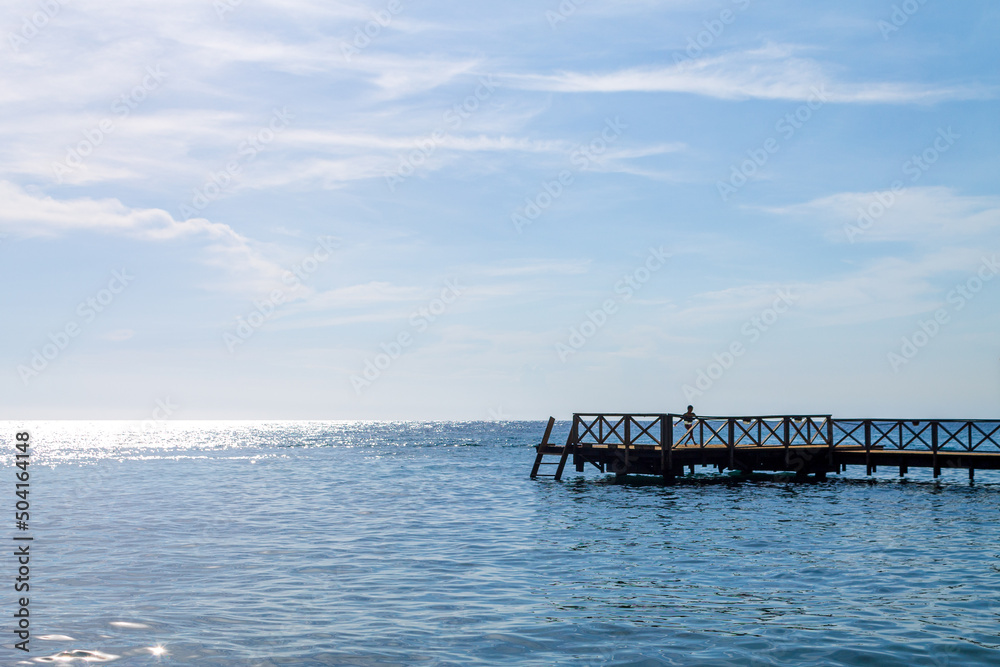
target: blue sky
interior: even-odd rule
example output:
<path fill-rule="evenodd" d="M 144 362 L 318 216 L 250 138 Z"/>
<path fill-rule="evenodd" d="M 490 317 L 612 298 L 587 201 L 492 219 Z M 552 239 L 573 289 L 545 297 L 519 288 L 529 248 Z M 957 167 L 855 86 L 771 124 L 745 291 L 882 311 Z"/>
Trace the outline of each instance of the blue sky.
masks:
<path fill-rule="evenodd" d="M 5 6 L 0 74 L 0 268 L 6 288 L 0 397 L 4 418 L 528 419 L 581 411 L 682 411 L 690 401 L 701 414 L 831 413 L 843 417 L 992 417 L 1000 401 L 1000 265 L 1000 81 L 997 73 L 1000 7 L 988 2 L 846 2 L 842 3 L 630 1 L 457 3 L 183 0 L 161 5 L 85 0 L 18 1 Z"/>

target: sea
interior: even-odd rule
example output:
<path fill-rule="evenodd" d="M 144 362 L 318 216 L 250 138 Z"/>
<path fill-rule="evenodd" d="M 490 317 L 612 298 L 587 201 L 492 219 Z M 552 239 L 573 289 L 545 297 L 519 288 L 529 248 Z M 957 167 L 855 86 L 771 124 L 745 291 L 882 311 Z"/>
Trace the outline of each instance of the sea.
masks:
<path fill-rule="evenodd" d="M 0 562 L 3 616 L 0 659 L 2 665 L 635 665 L 810 665 L 947 666 L 1000 664 L 1000 475 L 980 470 L 971 484 L 965 471 L 948 470 L 935 482 L 928 471 L 912 470 L 903 480 L 891 469 L 866 478 L 864 468 L 803 483 L 773 475 L 735 476 L 704 468 L 668 487 L 655 478 L 568 471 L 562 481 L 528 479 L 543 422 L 350 422 L 334 421 L 144 422 L 3 422 L 0 486 L 8 545 Z M 30 536 L 30 651 L 17 650 L 18 568 L 12 538 Z M 15 529 L 15 432 L 30 432 L 30 518 L 25 529 Z M 555 438 L 570 426 L 559 422 Z"/>

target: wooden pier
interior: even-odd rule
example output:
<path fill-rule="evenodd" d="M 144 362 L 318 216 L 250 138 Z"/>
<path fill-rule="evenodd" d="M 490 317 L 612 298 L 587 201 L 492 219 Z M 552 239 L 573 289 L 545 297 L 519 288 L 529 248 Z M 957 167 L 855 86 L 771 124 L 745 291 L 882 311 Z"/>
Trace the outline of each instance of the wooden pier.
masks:
<path fill-rule="evenodd" d="M 901 477 L 910 468 L 932 468 L 935 479 L 943 468 L 967 469 L 971 481 L 976 469 L 1000 470 L 1000 420 L 963 420 L 835 419 L 830 415 L 796 415 L 725 417 L 698 417 L 687 423 L 678 414 L 576 414 L 564 444 L 550 442 L 556 419 L 550 418 L 536 454 L 530 477 L 549 477 L 559 481 L 570 459 L 578 472 L 583 472 L 587 465 L 622 476 L 630 474 L 659 475 L 669 482 L 698 465 L 745 472 L 768 471 L 794 473 L 799 479 L 818 478 L 845 470 L 848 465 L 865 466 L 868 476 L 881 467 L 898 467 Z"/>

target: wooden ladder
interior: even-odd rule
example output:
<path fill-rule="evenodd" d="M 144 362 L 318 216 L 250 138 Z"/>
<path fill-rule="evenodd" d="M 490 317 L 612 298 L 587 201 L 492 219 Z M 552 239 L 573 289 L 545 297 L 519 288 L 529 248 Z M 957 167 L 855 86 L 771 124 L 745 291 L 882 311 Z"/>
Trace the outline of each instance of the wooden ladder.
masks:
<path fill-rule="evenodd" d="M 555 417 L 550 417 L 548 422 L 541 442 L 537 447 L 537 453 L 531 473 L 530 478 L 545 477 L 550 477 L 558 481 L 560 480 L 566 464 L 571 449 L 572 429 L 568 435 L 567 440 L 560 453 L 558 461 L 543 461 L 543 457 L 546 455 L 544 450 L 548 445 L 550 435 L 555 423 Z M 542 465 L 550 466 L 554 465 L 557 466 L 556 470 L 554 474 L 540 474 L 539 470 Z"/>

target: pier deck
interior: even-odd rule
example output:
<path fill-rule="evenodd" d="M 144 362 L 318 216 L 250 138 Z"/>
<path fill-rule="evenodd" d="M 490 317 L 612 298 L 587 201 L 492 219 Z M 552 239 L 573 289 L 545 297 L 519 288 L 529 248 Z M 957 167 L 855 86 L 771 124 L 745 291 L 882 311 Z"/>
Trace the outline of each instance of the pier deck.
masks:
<path fill-rule="evenodd" d="M 976 469 L 1000 470 L 1000 420 L 949 420 L 835 419 L 830 415 L 795 415 L 736 417 L 698 417 L 688 425 L 677 414 L 576 414 L 564 444 L 549 442 L 555 422 L 551 417 L 537 451 L 530 477 L 560 478 L 570 460 L 579 473 L 589 464 L 605 473 L 658 475 L 669 481 L 696 465 L 708 465 L 723 470 L 791 472 L 801 478 L 812 475 L 818 478 L 844 470 L 848 465 L 865 466 L 868 475 L 881 466 L 898 467 L 902 476 L 910 468 L 931 468 L 936 478 L 943 468 L 967 469 L 972 480 Z"/>

